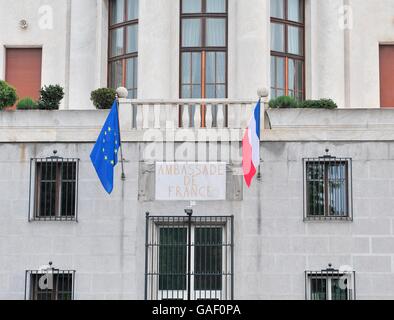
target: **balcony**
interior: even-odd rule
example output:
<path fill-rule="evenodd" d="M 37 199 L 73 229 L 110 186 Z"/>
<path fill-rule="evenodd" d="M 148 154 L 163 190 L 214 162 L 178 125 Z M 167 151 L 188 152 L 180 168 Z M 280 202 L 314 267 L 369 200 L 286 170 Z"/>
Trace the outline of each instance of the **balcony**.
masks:
<path fill-rule="evenodd" d="M 120 99 L 121 113 L 127 113 L 122 121 L 124 125 L 127 120 L 131 126 L 127 128 L 140 130 L 149 129 L 167 129 L 190 128 L 199 129 L 204 128 L 209 129 L 216 128 L 221 129 L 225 128 L 238 129 L 245 128 L 249 120 L 252 111 L 258 99 L 252 100 L 209 99 L 186 99 L 169 101 L 165 100 L 149 100 L 141 101 Z"/>
<path fill-rule="evenodd" d="M 166 133 L 174 133 L 173 142 L 191 141 L 208 141 L 237 142 L 241 141 L 257 99 L 255 99 L 215 99 L 139 100 L 120 99 L 120 122 L 123 142 L 141 142 L 158 141 L 157 136 L 166 139 Z M 394 141 L 394 109 L 340 109 L 332 110 L 310 109 L 268 109 L 266 103 L 262 103 L 261 122 L 261 141 Z M 90 110 L 68 110 L 50 111 L 34 110 L 0 112 L 0 142 L 86 142 L 90 143 L 95 141 L 109 111 L 88 109 Z"/>

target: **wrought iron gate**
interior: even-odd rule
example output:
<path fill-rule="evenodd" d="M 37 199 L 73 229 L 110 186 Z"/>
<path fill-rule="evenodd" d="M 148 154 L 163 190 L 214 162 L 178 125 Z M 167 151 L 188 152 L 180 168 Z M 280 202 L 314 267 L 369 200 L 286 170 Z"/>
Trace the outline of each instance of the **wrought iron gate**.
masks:
<path fill-rule="evenodd" d="M 191 213 L 187 216 L 146 216 L 146 241 L 145 264 L 145 300 L 228 300 L 233 299 L 233 269 L 234 265 L 233 252 L 233 216 L 193 216 Z"/>

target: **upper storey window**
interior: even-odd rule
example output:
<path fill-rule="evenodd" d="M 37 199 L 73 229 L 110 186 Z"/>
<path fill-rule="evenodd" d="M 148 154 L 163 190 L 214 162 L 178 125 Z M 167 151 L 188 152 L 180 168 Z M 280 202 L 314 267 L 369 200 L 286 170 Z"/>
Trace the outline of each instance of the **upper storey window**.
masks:
<path fill-rule="evenodd" d="M 109 37 L 109 74 L 108 78 L 110 87 L 116 88 L 120 86 L 126 87 L 129 91 L 129 98 L 137 98 L 137 93 L 138 39 L 138 0 L 110 0 Z"/>
<path fill-rule="evenodd" d="M 181 63 L 180 86 L 180 94 L 181 98 L 225 98 L 227 95 L 227 15 L 228 7 L 227 0 L 181 0 Z"/>
<path fill-rule="evenodd" d="M 305 70 L 304 35 L 305 31 L 304 16 L 304 0 L 271 0 L 270 4 L 271 10 L 271 95 L 273 98 L 284 95 L 291 96 L 303 101 L 305 95 Z"/>

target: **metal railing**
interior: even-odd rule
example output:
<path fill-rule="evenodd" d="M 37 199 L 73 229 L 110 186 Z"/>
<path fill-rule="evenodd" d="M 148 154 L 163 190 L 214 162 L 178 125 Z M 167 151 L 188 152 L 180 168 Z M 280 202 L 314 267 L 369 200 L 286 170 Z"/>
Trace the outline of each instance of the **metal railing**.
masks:
<path fill-rule="evenodd" d="M 75 270 L 61 270 L 53 268 L 51 261 L 49 265 L 37 270 L 26 270 L 25 275 L 25 300 L 74 300 L 75 276 Z"/>
<path fill-rule="evenodd" d="M 184 128 L 225 128 L 244 129 L 246 126 L 257 100 L 213 99 L 181 99 L 177 100 L 121 100 L 121 105 L 125 104 L 131 111 L 131 121 L 133 129 L 159 129 Z"/>
<path fill-rule="evenodd" d="M 327 269 L 319 271 L 305 271 L 305 296 L 306 300 L 356 300 L 355 287 L 355 271 L 342 271 L 332 268 L 331 263 Z"/>
<path fill-rule="evenodd" d="M 333 219 L 352 219 L 352 158 L 338 158 L 327 155 L 317 158 L 307 158 L 303 159 L 304 175 L 304 218 L 307 220 Z"/>
<path fill-rule="evenodd" d="M 63 158 L 55 155 L 44 158 L 31 158 L 30 165 L 29 204 L 29 209 L 28 220 L 49 221 L 77 221 L 78 197 L 78 187 L 79 159 L 75 158 Z"/>
<path fill-rule="evenodd" d="M 233 283 L 233 216 L 151 216 L 147 213 L 146 222 L 145 284 L 145 300 L 228 300 L 233 299 L 234 292 Z"/>

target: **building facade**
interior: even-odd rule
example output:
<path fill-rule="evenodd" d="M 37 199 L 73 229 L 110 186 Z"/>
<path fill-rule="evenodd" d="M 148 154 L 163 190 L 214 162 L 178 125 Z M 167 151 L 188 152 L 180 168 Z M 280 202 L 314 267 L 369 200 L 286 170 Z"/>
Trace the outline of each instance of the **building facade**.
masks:
<path fill-rule="evenodd" d="M 394 2 L 390 0 L 282 0 L 154 0 L 14 1 L 0 0 L 0 37 L 0 77 L 16 87 L 19 97 L 37 97 L 40 86 L 60 83 L 66 93 L 59 111 L 0 111 L 0 299 L 394 299 L 394 175 L 394 120 L 392 95 L 394 55 Z M 92 90 L 107 86 L 128 88 L 128 96 L 120 99 L 119 106 L 123 160 L 115 167 L 114 190 L 110 196 L 102 188 L 89 156 L 109 111 L 94 109 L 89 95 Z M 259 94 L 262 103 L 260 167 L 250 189 L 244 185 L 242 174 L 242 137 Z M 268 109 L 267 99 L 289 94 L 300 100 L 330 98 L 338 104 L 338 110 Z"/>

